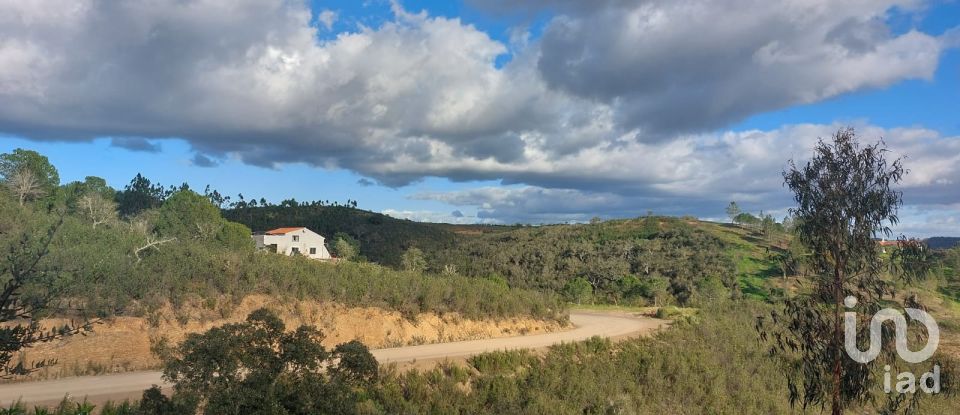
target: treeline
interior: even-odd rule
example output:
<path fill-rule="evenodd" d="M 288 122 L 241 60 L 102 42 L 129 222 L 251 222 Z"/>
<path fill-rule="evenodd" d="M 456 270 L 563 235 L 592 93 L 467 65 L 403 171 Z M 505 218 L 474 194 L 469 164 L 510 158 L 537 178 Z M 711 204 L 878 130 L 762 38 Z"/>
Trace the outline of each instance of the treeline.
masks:
<path fill-rule="evenodd" d="M 429 270 L 505 280 L 510 286 L 537 290 L 564 293 L 571 302 L 593 301 L 644 305 L 687 304 L 701 297 L 734 296 L 738 293 L 735 267 L 724 243 L 715 237 L 691 226 L 684 219 L 650 216 L 643 218 L 577 225 L 526 227 L 459 238 L 457 245 L 444 249 L 424 249 Z"/>
<path fill-rule="evenodd" d="M 24 149 L 0 157 L 0 250 L 10 253 L 0 270 L 0 283 L 28 275 L 11 265 L 14 257 L 37 254 L 37 264 L 31 270 L 35 276 L 25 285 L 23 302 L 29 303 L 31 296 L 56 292 L 55 301 L 70 305 L 50 309 L 79 311 L 88 315 L 143 314 L 169 303 L 195 302 L 226 311 L 246 295 L 260 293 L 285 297 L 335 301 L 354 306 L 377 306 L 400 311 L 411 317 L 421 312 L 458 312 L 473 318 L 527 315 L 548 318 L 561 318 L 562 306 L 554 296 L 507 287 L 484 279 L 438 277 L 416 272 L 402 272 L 374 264 L 345 262 L 335 265 L 255 251 L 248 227 L 222 218 L 220 210 L 207 198 L 183 186 L 169 192 L 139 176 L 123 191 L 114 191 L 99 177 L 60 186 L 56 170 L 44 156 Z M 31 186 L 17 187 L 16 176 L 31 177 Z"/>
<path fill-rule="evenodd" d="M 185 182 L 179 186 L 170 186 L 164 187 L 161 183 L 156 183 L 138 173 L 124 189 L 116 192 L 114 197 L 118 204 L 119 213 L 124 216 L 133 215 L 143 210 L 158 207 L 169 197 L 179 191 L 191 189 Z M 241 193 L 237 195 L 235 199 L 228 195 L 224 195 L 207 185 L 204 190 L 203 196 L 219 209 L 241 209 L 261 207 L 311 207 L 324 206 L 357 208 L 358 201 L 349 199 L 343 203 L 328 200 L 298 201 L 293 198 L 283 200 L 279 204 L 275 204 L 262 197 L 258 199 L 255 197 L 247 198 Z M 97 178 L 88 176 L 88 180 Z"/>

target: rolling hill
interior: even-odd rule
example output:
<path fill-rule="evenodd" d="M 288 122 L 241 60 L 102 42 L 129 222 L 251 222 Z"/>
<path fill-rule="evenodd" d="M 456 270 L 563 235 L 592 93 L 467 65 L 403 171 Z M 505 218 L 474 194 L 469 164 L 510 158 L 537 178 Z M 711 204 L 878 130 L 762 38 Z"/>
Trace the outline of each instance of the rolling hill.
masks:
<path fill-rule="evenodd" d="M 438 274 L 448 273 L 501 280 L 513 287 L 558 292 L 569 291 L 571 281 L 583 277 L 592 285 L 593 299 L 604 302 L 646 304 L 664 301 L 686 303 L 709 291 L 726 290 L 763 298 L 781 284 L 766 281 L 781 272 L 769 258 L 771 251 L 783 250 L 787 237 L 781 234 L 765 236 L 757 229 L 700 221 L 692 218 L 648 217 L 575 225 L 515 226 L 430 224 L 398 219 L 377 213 L 344 206 L 268 206 L 226 210 L 223 214 L 227 219 L 245 224 L 256 232 L 283 226 L 306 226 L 332 239 L 340 232 L 359 241 L 360 254 L 370 261 L 397 267 L 404 252 L 412 246 L 424 251 L 428 264 L 427 271 Z"/>
<path fill-rule="evenodd" d="M 328 245 L 333 243 L 333 236 L 339 233 L 345 233 L 359 242 L 360 254 L 371 261 L 395 267 L 400 264 L 400 257 L 412 245 L 424 250 L 433 250 L 454 244 L 457 236 L 453 231 L 442 225 L 429 224 L 394 218 L 383 214 L 344 206 L 266 206 L 223 210 L 223 216 L 228 220 L 244 224 L 256 232 L 287 226 L 304 226 L 321 234 L 328 238 Z"/>

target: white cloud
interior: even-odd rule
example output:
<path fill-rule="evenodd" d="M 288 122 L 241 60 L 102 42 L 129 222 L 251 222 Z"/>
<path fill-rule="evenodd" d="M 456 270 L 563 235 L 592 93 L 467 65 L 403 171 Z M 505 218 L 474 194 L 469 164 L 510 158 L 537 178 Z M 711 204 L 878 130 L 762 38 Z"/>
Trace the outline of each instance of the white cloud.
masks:
<path fill-rule="evenodd" d="M 386 215 L 399 219 L 405 219 L 418 222 L 439 223 L 462 224 L 493 223 L 501 223 L 491 219 L 464 215 L 461 211 L 458 216 L 457 211 L 447 213 L 425 210 L 403 210 L 387 209 L 380 212 Z"/>
<path fill-rule="evenodd" d="M 603 7 L 572 7 L 560 1 L 557 6 L 566 14 L 548 24 L 541 42 L 538 68 L 550 86 L 584 97 L 590 97 L 616 106 L 622 124 L 638 128 L 650 135 L 669 137 L 672 133 L 717 128 L 759 112 L 816 101 L 859 89 L 882 87 L 904 79 L 931 79 L 944 43 L 932 36 L 916 31 L 893 35 L 885 22 L 889 9 L 914 6 L 915 1 L 868 0 L 836 2 L 799 0 L 777 1 L 751 0 L 724 1 L 702 0 L 686 1 L 656 0 L 652 1 L 606 1 Z"/>
<path fill-rule="evenodd" d="M 793 125 L 770 131 L 712 132 L 752 114 L 910 79 L 928 79 L 936 69 L 943 48 L 956 46 L 956 29 L 939 38 L 916 31 L 893 33 L 885 22 L 890 9 L 916 7 L 913 1 L 861 0 L 848 2 L 743 0 L 738 2 L 608 0 L 595 2 L 533 1 L 506 9 L 549 7 L 557 13 L 538 40 L 514 31 L 508 46 L 458 19 L 410 13 L 393 2 L 393 18 L 382 25 L 320 38 L 337 21 L 334 12 L 320 12 L 313 25 L 306 3 L 268 0 L 30 1 L 0 0 L 0 132 L 38 139 L 87 140 L 97 137 L 184 138 L 204 157 L 223 159 L 226 154 L 257 166 L 298 162 L 349 169 L 386 185 L 402 185 L 429 176 L 461 180 L 495 180 L 528 186 L 512 193 L 539 200 L 582 199 L 579 212 L 491 194 L 487 214 L 508 218 L 548 214 L 562 218 L 609 205 L 608 211 L 654 210 L 704 212 L 707 206 L 733 197 L 746 203 L 774 208 L 787 200 L 778 175 L 786 158 L 806 156 L 816 136 L 828 136 L 837 125 Z M 909 195 L 924 204 L 957 202 L 957 139 L 920 129 L 882 130 L 863 125 L 864 137 L 887 136 L 892 146 L 910 152 Z M 510 62 L 498 68 L 497 58 L 510 52 Z"/>
<path fill-rule="evenodd" d="M 323 25 L 326 30 L 331 30 L 338 17 L 338 13 L 334 11 L 330 10 L 324 10 L 319 13 L 317 17 L 317 21 Z"/>
<path fill-rule="evenodd" d="M 843 125 L 802 124 L 786 126 L 775 130 L 713 133 L 686 136 L 673 141 L 656 144 L 635 144 L 614 149 L 604 148 L 589 152 L 584 156 L 566 158 L 552 166 L 556 169 L 542 174 L 544 184 L 537 186 L 505 187 L 488 187 L 448 192 L 425 192 L 414 195 L 414 199 L 443 201 L 452 205 L 477 208 L 482 216 L 506 222 L 559 222 L 588 219 L 592 216 L 617 217 L 641 215 L 650 210 L 660 214 L 714 216 L 732 199 L 754 212 L 762 210 L 781 216 L 793 202 L 780 174 L 791 158 L 801 165 L 809 156 L 819 136 L 826 139 Z M 944 137 L 934 131 L 920 128 L 885 129 L 869 125 L 859 125 L 857 130 L 865 145 L 883 138 L 891 151 L 891 157 L 905 157 L 903 161 L 909 173 L 901 184 L 908 215 L 925 206 L 939 206 L 960 202 L 960 137 Z M 579 188 L 561 188 L 566 183 L 581 184 Z M 589 172 L 589 177 L 575 178 L 579 172 Z M 524 182 L 537 183 L 539 178 L 529 177 Z M 960 234 L 960 227 L 951 232 Z"/>
<path fill-rule="evenodd" d="M 960 203 L 943 205 L 927 206 L 918 207 L 910 205 L 901 211 L 901 222 L 896 228 L 897 232 L 913 237 L 954 236 L 960 235 Z"/>
<path fill-rule="evenodd" d="M 936 68 L 942 45 L 939 39 L 916 31 L 892 36 L 883 17 L 896 2 L 859 1 L 827 5 L 792 1 L 782 4 L 747 1 L 737 5 L 700 1 L 683 3 L 610 1 L 592 9 L 559 4 L 562 15 L 550 21 L 542 40 L 516 43 L 512 62 L 500 69 L 493 62 L 510 48 L 457 19 L 409 13 L 393 2 L 394 21 L 321 41 L 305 3 L 261 0 L 238 3 L 219 0 L 132 2 L 0 2 L 0 131 L 36 138 L 87 139 L 98 136 L 183 137 L 204 153 L 235 153 L 250 164 L 305 162 L 324 167 L 344 167 L 395 185 L 429 175 L 462 178 L 497 178 L 518 163 L 534 174 L 573 154 L 675 137 L 675 133 L 717 127 L 754 113 L 910 78 L 927 78 Z M 316 19 L 329 27 L 336 17 L 333 11 L 322 11 Z"/>

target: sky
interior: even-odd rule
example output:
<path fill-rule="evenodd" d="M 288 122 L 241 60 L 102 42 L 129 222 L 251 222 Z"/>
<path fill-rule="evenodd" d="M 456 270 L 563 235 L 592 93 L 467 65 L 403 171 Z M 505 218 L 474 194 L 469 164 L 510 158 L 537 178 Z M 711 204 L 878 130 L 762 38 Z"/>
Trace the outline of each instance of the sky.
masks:
<path fill-rule="evenodd" d="M 797 0 L 773 1 L 749 0 L 503 0 L 429 1 L 165 0 L 110 2 L 90 0 L 0 0 L 0 153 L 23 147 L 49 156 L 65 182 L 98 175 L 120 189 L 138 173 L 165 185 L 188 183 L 197 190 L 209 185 L 224 194 L 272 200 L 357 200 L 361 208 L 412 220 L 461 223 L 557 223 L 658 214 L 723 219 L 725 205 L 734 200 L 746 211 L 784 216 L 793 201 L 781 178 L 789 160 L 805 161 L 818 139 L 850 125 L 866 143 L 882 139 L 910 172 L 899 186 L 905 197 L 896 231 L 911 236 L 960 235 L 960 2 L 956 0 Z"/>

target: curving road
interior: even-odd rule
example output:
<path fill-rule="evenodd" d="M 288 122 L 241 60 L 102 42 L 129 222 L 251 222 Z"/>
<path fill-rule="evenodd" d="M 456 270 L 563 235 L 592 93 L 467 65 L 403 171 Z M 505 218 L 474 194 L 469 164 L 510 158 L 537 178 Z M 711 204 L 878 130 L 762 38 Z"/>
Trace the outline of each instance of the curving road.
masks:
<path fill-rule="evenodd" d="M 584 340 L 594 336 L 613 338 L 647 334 L 665 326 L 668 321 L 645 317 L 634 316 L 623 313 L 612 313 L 581 311 L 572 311 L 569 316 L 575 328 L 565 331 L 536 335 L 486 339 L 372 350 L 372 353 L 380 363 L 406 363 L 418 361 L 465 357 L 485 352 L 526 348 L 540 348 L 560 343 Z M 170 387 L 162 380 L 160 371 L 149 371 L 97 376 L 87 376 L 35 382 L 29 382 L 0 385 L 0 406 L 4 407 L 19 399 L 26 403 L 42 404 L 59 402 L 66 395 L 77 397 L 88 397 L 91 401 L 100 402 L 111 399 L 139 398 L 143 390 L 155 385 Z"/>

